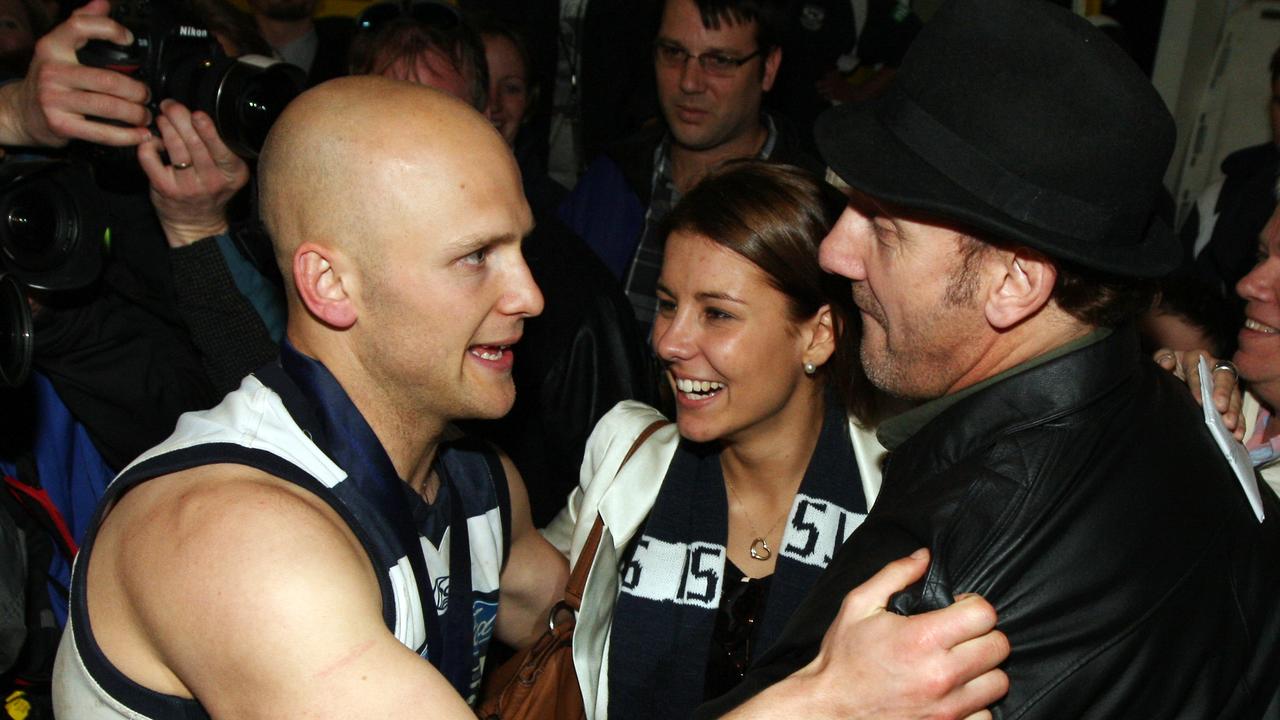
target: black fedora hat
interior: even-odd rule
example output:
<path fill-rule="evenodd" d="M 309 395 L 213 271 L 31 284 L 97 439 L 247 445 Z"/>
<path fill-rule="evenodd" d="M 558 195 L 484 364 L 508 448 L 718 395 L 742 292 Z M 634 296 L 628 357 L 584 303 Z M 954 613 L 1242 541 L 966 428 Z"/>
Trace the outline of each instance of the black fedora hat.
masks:
<path fill-rule="evenodd" d="M 814 132 L 824 160 L 843 181 L 873 198 L 960 224 L 990 239 L 1023 244 L 1080 266 L 1123 276 L 1150 277 L 1166 274 L 1179 263 L 1179 251 L 1169 227 L 1154 214 L 1175 137 L 1174 121 L 1148 79 L 1118 46 L 1083 18 L 1041 0 L 953 0 L 944 4 L 916 38 L 886 95 L 871 101 L 834 108 L 820 116 Z"/>

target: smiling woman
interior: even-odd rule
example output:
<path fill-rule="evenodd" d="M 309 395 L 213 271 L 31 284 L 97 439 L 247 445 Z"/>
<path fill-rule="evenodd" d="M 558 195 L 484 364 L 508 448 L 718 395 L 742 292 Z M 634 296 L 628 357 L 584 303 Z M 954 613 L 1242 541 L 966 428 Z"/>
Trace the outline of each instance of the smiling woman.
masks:
<path fill-rule="evenodd" d="M 590 439 L 580 487 L 546 534 L 573 561 L 598 514 L 606 529 L 586 590 L 573 644 L 577 668 L 599 668 L 579 676 L 589 717 L 626 715 L 626 708 L 644 707 L 651 716 L 688 717 L 697 705 L 734 687 L 751 660 L 770 646 L 793 611 L 837 549 L 863 519 L 879 486 L 878 445 L 860 420 L 851 419 L 849 397 L 868 398 L 866 386 L 850 387 L 857 371 L 848 334 L 857 335 L 856 315 L 847 284 L 837 283 L 818 267 L 818 246 L 845 204 L 845 197 L 801 169 L 757 161 L 729 163 L 686 194 L 665 220 L 666 249 L 658 289 L 659 307 L 652 340 L 677 400 L 676 431 L 661 430 L 623 467 L 620 456 L 659 413 L 639 403 L 622 403 L 601 421 Z M 625 662 L 626 673 L 609 674 L 615 662 Z M 680 629 L 655 635 L 654 628 Z"/>

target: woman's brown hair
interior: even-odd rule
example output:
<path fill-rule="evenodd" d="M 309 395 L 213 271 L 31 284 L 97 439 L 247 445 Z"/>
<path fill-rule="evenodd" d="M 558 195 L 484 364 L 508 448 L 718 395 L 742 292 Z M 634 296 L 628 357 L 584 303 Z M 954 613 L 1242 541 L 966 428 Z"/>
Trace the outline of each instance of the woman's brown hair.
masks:
<path fill-rule="evenodd" d="M 812 318 L 823 305 L 830 305 L 836 336 L 836 349 L 832 357 L 819 371 L 848 409 L 865 422 L 874 416 L 874 394 L 856 356 L 861 324 L 848 281 L 823 271 L 818 264 L 818 247 L 847 204 L 846 197 L 811 173 L 797 167 L 755 160 L 727 162 L 684 195 L 664 220 L 664 237 L 678 231 L 698 234 L 744 257 L 762 271 L 771 285 L 789 299 L 792 319 L 798 322 Z"/>

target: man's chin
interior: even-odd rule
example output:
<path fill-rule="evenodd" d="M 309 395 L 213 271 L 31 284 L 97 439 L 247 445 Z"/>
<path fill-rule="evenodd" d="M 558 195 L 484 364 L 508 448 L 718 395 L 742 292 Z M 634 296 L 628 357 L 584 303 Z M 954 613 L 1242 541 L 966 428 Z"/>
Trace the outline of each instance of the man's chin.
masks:
<path fill-rule="evenodd" d="M 672 136 L 676 144 L 688 151 L 699 152 L 710 150 L 724 144 L 725 140 L 718 137 L 709 137 L 702 133 L 692 132 L 678 124 L 670 124 Z"/>
<path fill-rule="evenodd" d="M 885 359 L 866 347 L 866 339 L 864 338 L 863 345 L 860 351 L 860 360 L 863 371 L 867 378 L 877 389 L 890 394 L 897 395 L 893 388 L 895 384 L 892 371 Z"/>
<path fill-rule="evenodd" d="M 902 366 L 889 357 L 887 353 L 878 352 L 876 348 L 867 348 L 865 335 L 860 353 L 860 360 L 867 379 L 879 390 L 893 397 L 914 402 L 930 399 L 929 391 L 903 370 Z"/>

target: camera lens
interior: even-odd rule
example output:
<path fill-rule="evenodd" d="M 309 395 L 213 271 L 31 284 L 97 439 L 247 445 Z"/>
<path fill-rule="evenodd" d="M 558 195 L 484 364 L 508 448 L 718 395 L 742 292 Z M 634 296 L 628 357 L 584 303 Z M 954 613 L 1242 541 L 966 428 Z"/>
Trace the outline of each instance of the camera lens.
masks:
<path fill-rule="evenodd" d="M 70 290 L 87 286 L 98 278 L 103 260 L 102 239 L 106 230 L 106 200 L 97 189 L 89 166 L 81 162 L 37 161 L 6 163 L 0 170 L 0 266 L 29 288 L 44 290 Z"/>
<path fill-rule="evenodd" d="M 33 329 L 31 313 L 22 284 L 10 274 L 0 274 L 0 384 L 10 387 L 17 387 L 23 384 L 29 376 L 33 353 Z"/>
<path fill-rule="evenodd" d="M 60 242 L 59 211 L 54 206 L 55 201 L 31 192 L 16 193 L 7 207 L 4 219 L 4 231 L 7 240 L 6 247 L 12 254 L 14 260 L 24 267 L 36 270 L 46 270 L 58 262 L 64 242 Z"/>
<path fill-rule="evenodd" d="M 229 147 L 246 158 L 257 157 L 271 127 L 287 105 L 302 91 L 305 85 L 305 77 L 300 68 L 268 58 L 249 55 L 236 60 L 226 71 L 218 85 L 213 114 L 220 134 Z"/>
<path fill-rule="evenodd" d="M 61 220 L 65 217 L 76 218 L 75 210 L 66 197 L 50 191 L 49 187 L 42 183 L 12 193 L 0 206 L 0 228 L 1 246 L 8 260 L 24 271 L 43 272 L 56 267 L 64 261 L 69 248 L 75 244 L 75 231 Z"/>

